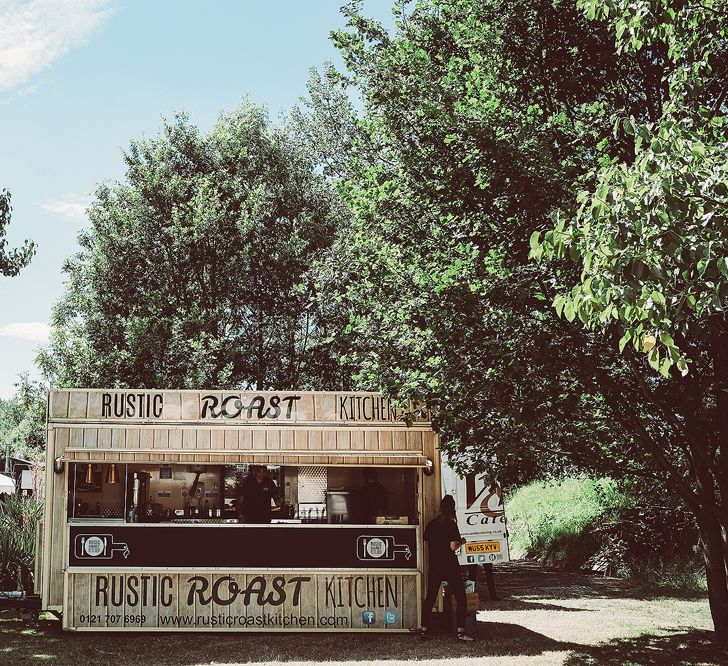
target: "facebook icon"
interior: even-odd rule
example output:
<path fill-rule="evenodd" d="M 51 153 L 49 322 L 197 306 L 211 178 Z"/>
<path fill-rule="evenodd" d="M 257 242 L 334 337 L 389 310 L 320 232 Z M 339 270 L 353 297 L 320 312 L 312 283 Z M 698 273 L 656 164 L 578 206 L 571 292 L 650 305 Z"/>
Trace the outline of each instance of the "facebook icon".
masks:
<path fill-rule="evenodd" d="M 372 611 L 364 611 L 362 614 L 362 620 L 365 625 L 371 625 L 375 624 L 376 618 L 376 614 Z"/>

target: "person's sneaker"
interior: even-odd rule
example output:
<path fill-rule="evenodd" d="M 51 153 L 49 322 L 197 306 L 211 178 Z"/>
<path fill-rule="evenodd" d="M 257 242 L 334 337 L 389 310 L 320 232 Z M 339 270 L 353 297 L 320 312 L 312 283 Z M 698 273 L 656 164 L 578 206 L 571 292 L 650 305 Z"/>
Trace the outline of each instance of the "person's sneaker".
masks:
<path fill-rule="evenodd" d="M 471 642 L 475 640 L 473 636 L 472 636 L 466 632 L 458 632 L 457 637 L 458 641 L 469 642 Z"/>

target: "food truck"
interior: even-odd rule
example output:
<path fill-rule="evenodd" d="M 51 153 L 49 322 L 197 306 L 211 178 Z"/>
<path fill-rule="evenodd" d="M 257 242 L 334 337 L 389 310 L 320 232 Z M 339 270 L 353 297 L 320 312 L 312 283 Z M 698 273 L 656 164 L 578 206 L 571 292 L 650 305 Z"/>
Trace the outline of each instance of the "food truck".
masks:
<path fill-rule="evenodd" d="M 274 392 L 77 389 L 49 392 L 45 515 L 39 529 L 35 582 L 44 608 L 62 616 L 63 629 L 78 631 L 409 631 L 419 626 L 423 575 L 426 559 L 422 540 L 423 526 L 438 513 L 441 488 L 438 443 L 425 412 L 404 414 L 387 399 L 374 393 Z M 278 490 L 270 505 L 270 523 L 250 523 L 241 507 L 241 489 L 260 465 Z"/>
<path fill-rule="evenodd" d="M 498 481 L 485 474 L 472 473 L 462 476 L 455 473 L 445 458 L 441 460 L 440 471 L 443 495 L 450 494 L 455 498 L 457 519 L 460 532 L 467 542 L 457 551 L 458 561 L 462 566 L 504 563 L 510 561 L 510 554 L 507 525 L 502 487 Z"/>

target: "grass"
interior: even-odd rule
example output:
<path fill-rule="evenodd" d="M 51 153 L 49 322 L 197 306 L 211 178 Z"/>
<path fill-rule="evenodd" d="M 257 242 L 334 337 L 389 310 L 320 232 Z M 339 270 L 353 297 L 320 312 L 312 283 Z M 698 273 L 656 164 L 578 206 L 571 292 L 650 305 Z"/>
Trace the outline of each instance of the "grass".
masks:
<path fill-rule="evenodd" d="M 383 662 L 390 666 L 411 662 L 452 666 L 486 664 L 534 666 L 596 664 L 728 664 L 728 653 L 714 642 L 705 598 L 644 597 L 623 581 L 545 569 L 530 563 L 516 563 L 496 568 L 497 587 L 503 601 L 483 601 L 477 619 L 477 642 L 463 645 L 446 634 L 425 642 L 411 635 L 355 634 L 161 634 L 62 633 L 56 621 L 44 617 L 36 624 L 25 623 L 16 613 L 0 612 L 0 666 L 25 666 L 42 664 L 92 666 L 108 662 L 118 666 L 196 666 L 204 664 L 227 665 L 250 663 L 270 663 L 294 666 L 331 661 L 361 666 Z"/>
<path fill-rule="evenodd" d="M 627 501 L 624 495 L 619 493 L 615 482 L 609 478 L 595 479 L 582 476 L 544 482 L 536 481 L 518 489 L 509 501 L 508 506 L 512 550 L 530 557 L 543 557 L 548 556 L 565 559 L 566 553 L 561 550 L 572 541 L 580 537 L 587 526 L 610 509 L 618 508 Z"/>
<path fill-rule="evenodd" d="M 707 584 L 704 567 L 687 562 L 668 562 L 661 565 L 648 563 L 641 566 L 631 566 L 630 571 L 630 580 L 638 588 L 668 595 L 680 596 L 703 595 L 707 594 Z"/>

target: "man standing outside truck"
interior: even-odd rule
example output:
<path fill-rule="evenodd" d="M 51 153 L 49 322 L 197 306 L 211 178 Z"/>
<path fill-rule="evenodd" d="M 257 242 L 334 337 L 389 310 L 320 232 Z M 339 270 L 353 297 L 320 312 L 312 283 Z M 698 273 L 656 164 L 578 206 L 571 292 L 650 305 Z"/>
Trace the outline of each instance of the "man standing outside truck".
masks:
<path fill-rule="evenodd" d="M 443 581 L 447 582 L 450 589 L 456 597 L 457 608 L 456 612 L 458 640 L 469 642 L 475 640 L 465 630 L 466 604 L 466 596 L 464 584 L 460 572 L 460 566 L 455 551 L 466 542 L 460 535 L 457 523 L 455 499 L 450 495 L 446 495 L 440 503 L 441 513 L 426 525 L 424 539 L 428 545 L 429 559 L 427 581 L 427 592 L 422 608 L 423 636 L 428 636 L 431 630 L 430 624 L 432 609 Z"/>

